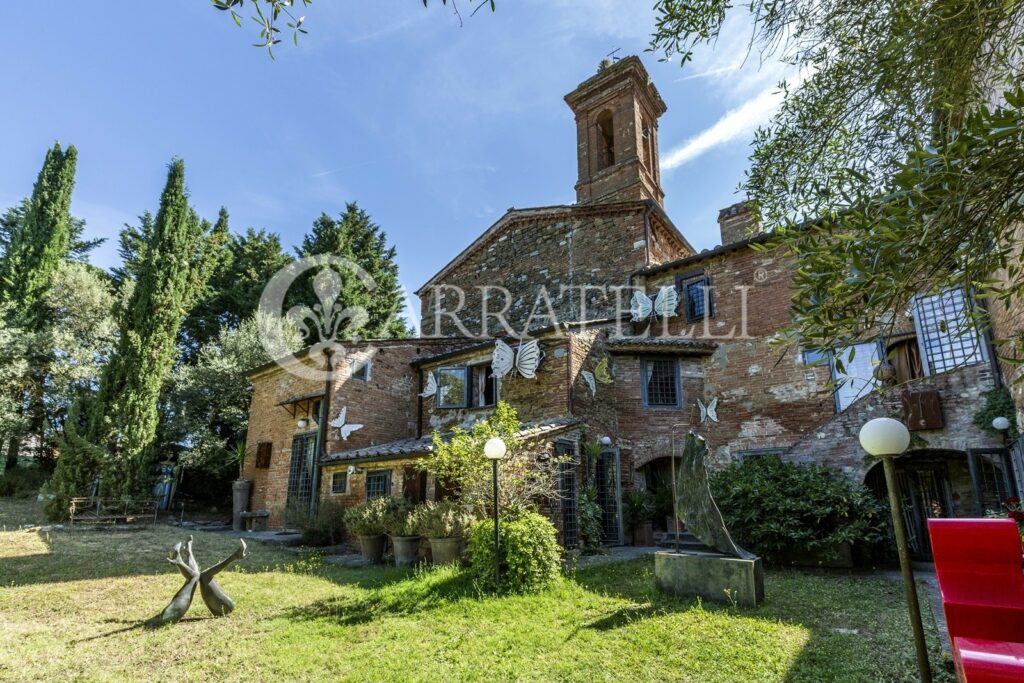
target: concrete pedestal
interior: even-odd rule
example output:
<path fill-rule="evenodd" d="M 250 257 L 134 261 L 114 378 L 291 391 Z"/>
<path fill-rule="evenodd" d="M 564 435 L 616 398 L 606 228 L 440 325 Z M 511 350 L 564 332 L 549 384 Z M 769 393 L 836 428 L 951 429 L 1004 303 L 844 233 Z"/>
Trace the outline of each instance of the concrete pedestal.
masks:
<path fill-rule="evenodd" d="M 693 552 L 663 552 L 655 553 L 655 582 L 659 589 L 685 597 L 700 597 L 705 600 L 729 603 L 734 602 L 741 606 L 755 607 L 764 601 L 764 582 L 761 558 L 741 559 L 713 553 Z"/>

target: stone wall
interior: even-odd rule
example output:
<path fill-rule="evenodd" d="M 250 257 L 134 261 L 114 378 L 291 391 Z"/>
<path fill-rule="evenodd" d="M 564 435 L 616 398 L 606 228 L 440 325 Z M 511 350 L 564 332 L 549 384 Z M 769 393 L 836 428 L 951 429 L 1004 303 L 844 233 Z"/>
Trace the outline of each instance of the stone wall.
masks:
<path fill-rule="evenodd" d="M 793 462 L 824 462 L 840 469 L 854 480 L 862 481 L 872 463 L 859 445 L 858 432 L 865 422 L 876 417 L 902 417 L 901 392 L 908 390 L 934 389 L 940 393 L 944 423 L 944 429 L 913 432 L 911 451 L 965 451 L 971 448 L 1002 448 L 1001 439 L 979 429 L 973 423 L 974 415 L 984 404 L 981 395 L 993 387 L 995 380 L 990 363 L 982 363 L 917 380 L 882 392 L 874 392 L 858 400 L 840 414 L 808 431 L 784 456 Z"/>
<path fill-rule="evenodd" d="M 989 301 L 988 306 L 992 323 L 992 335 L 996 340 L 1008 340 L 996 350 L 1002 374 L 1015 402 L 1017 410 L 1016 418 L 1018 429 L 1024 433 L 1024 364 L 1007 362 L 1007 359 L 1020 359 L 1024 354 L 1024 341 L 1019 337 L 1024 331 L 1024 300 L 1018 298 L 1013 300 L 1007 305 L 995 299 Z M 1024 256 L 1024 223 L 1017 228 L 1014 236 L 1017 246 L 1015 261 L 1019 263 Z M 1007 280 L 1007 275 L 1004 270 L 996 274 L 997 279 Z"/>
<path fill-rule="evenodd" d="M 593 290 L 587 291 L 587 301 L 582 301 L 582 287 L 626 286 L 633 272 L 649 264 L 645 221 L 652 209 L 644 201 L 603 206 L 567 207 L 557 212 L 530 213 L 508 217 L 506 224 L 484 241 L 467 249 L 455 262 L 418 292 L 421 301 L 423 335 L 491 337 L 501 334 L 522 334 L 527 327 L 532 330 L 552 326 L 552 311 L 560 322 L 601 319 L 613 316 L 618 308 L 615 298 Z M 658 259 L 676 258 L 689 252 L 673 231 L 661 222 L 656 225 Z M 486 287 L 505 287 L 512 295 L 507 302 L 499 291 L 480 289 Z M 496 317 L 505 307 L 509 328 L 504 328 Z M 483 324 L 485 291 L 489 316 L 486 329 Z M 460 310 L 456 286 L 466 294 Z M 459 327 L 445 311 L 457 316 L 463 327 Z M 625 308 L 630 294 L 624 294 Z"/>

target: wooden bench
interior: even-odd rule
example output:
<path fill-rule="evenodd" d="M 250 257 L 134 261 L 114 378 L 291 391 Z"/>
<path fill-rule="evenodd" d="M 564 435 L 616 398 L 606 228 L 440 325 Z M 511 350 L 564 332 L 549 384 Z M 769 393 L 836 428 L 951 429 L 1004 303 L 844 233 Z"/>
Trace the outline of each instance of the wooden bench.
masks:
<path fill-rule="evenodd" d="M 70 524 L 105 524 L 122 522 L 129 523 L 140 521 L 156 521 L 159 510 L 160 498 L 123 499 L 119 498 L 79 497 L 71 499 L 69 507 L 69 516 Z"/>
<path fill-rule="evenodd" d="M 1008 519 L 929 519 L 928 525 L 936 571 L 959 680 L 971 683 L 996 683 L 1006 681 L 1024 681 L 1024 555 L 1016 522 Z"/>

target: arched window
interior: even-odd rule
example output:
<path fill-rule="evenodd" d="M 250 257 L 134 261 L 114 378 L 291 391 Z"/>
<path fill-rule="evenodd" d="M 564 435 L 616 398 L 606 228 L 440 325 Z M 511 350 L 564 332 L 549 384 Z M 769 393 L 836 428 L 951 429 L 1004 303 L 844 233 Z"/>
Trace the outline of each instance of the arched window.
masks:
<path fill-rule="evenodd" d="M 596 122 L 597 136 L 597 170 L 601 170 L 612 166 L 615 162 L 613 117 L 612 112 L 606 110 L 599 115 Z"/>

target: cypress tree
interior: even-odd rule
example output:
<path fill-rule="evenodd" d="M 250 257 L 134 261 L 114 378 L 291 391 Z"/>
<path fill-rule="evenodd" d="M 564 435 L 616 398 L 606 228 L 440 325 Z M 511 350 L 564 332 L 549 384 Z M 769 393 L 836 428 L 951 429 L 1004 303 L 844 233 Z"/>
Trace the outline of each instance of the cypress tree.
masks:
<path fill-rule="evenodd" d="M 76 230 L 70 215 L 71 196 L 73 191 L 77 152 L 72 145 L 65 152 L 57 142 L 47 153 L 30 198 L 20 212 L 8 212 L 9 232 L 0 266 L 0 302 L 11 305 L 11 323 L 28 334 L 40 335 L 47 327 L 47 296 L 57 270 L 70 253 Z M 44 421 L 42 379 L 48 366 L 49 350 L 36 345 L 30 353 L 29 371 L 14 402 L 20 406 L 30 430 L 41 434 Z M 8 434 L 7 468 L 16 464 L 23 432 Z"/>
<path fill-rule="evenodd" d="M 159 418 L 158 400 L 164 383 L 178 356 L 177 336 L 183 320 L 204 290 L 228 237 L 226 212 L 212 230 L 188 205 L 182 160 L 172 161 L 159 209 L 135 267 L 135 284 L 119 316 L 120 334 L 116 350 L 101 376 L 95 401 L 89 407 L 81 432 L 64 441 L 55 476 L 54 492 L 61 492 L 50 511 L 56 516 L 65 513 L 68 493 L 86 490 L 94 474 L 87 465 L 95 461 L 95 445 L 104 451 L 102 494 L 120 497 L 145 496 L 152 481 L 151 465 Z"/>

